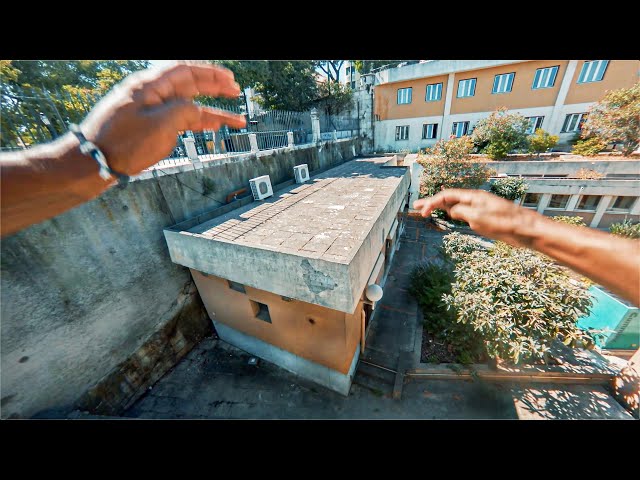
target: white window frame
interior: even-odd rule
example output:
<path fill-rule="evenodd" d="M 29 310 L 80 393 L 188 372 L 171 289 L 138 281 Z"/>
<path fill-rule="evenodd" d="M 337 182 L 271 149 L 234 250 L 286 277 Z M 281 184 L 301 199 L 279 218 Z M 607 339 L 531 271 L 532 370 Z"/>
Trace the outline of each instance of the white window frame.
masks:
<path fill-rule="evenodd" d="M 399 105 L 410 104 L 412 103 L 412 87 L 408 87 L 404 88 L 401 88 L 397 90 L 397 104 Z"/>
<path fill-rule="evenodd" d="M 438 138 L 437 137 L 437 135 L 438 123 L 434 123 L 428 124 L 424 123 L 426 124 L 423 124 L 422 139 L 429 140 Z M 433 136 L 425 136 L 429 131 L 430 130 L 431 130 L 431 135 Z M 427 128 L 431 126 L 431 129 Z"/>
<path fill-rule="evenodd" d="M 409 139 L 409 125 L 401 125 L 396 127 L 395 141 L 404 141 Z"/>
<path fill-rule="evenodd" d="M 634 207 L 638 201 L 638 197 L 634 197 L 631 195 L 622 195 L 618 196 L 614 196 L 611 200 L 606 210 L 606 213 L 621 213 L 628 214 Z M 618 198 L 629 197 L 634 198 L 629 208 L 614 208 L 613 206 L 618 199 Z"/>
<path fill-rule="evenodd" d="M 529 121 L 529 125 L 526 131 L 526 133 L 530 135 L 535 133 L 535 130 L 542 128 L 545 116 L 533 116 L 531 117 L 524 117 Z"/>
<path fill-rule="evenodd" d="M 515 72 L 508 73 L 495 75 L 492 90 L 492 94 L 497 94 L 510 93 L 512 90 L 515 77 Z"/>
<path fill-rule="evenodd" d="M 555 81 L 559 70 L 559 66 L 552 66 L 538 69 L 536 71 L 532 85 L 532 90 L 551 88 L 555 85 Z"/>
<path fill-rule="evenodd" d="M 442 90 L 443 84 L 441 81 L 440 83 L 430 84 L 426 84 L 425 101 L 427 102 L 440 101 L 442 98 Z M 433 87 L 431 89 L 428 87 Z"/>
<path fill-rule="evenodd" d="M 459 138 L 468 134 L 469 134 L 469 126 L 470 122 L 468 121 L 463 121 L 461 122 L 453 122 L 452 126 L 451 135 L 457 136 L 455 138 Z M 458 135 L 458 130 L 460 125 L 462 125 L 462 129 L 463 133 L 460 135 Z"/>
<path fill-rule="evenodd" d="M 475 92 L 477 80 L 476 78 L 470 78 L 466 79 L 458 80 L 457 98 L 464 98 L 471 97 L 475 96 Z"/>
<path fill-rule="evenodd" d="M 572 113 L 566 115 L 561 132 L 562 133 L 571 133 L 580 131 L 579 126 L 581 124 L 582 120 L 586 113 Z M 573 128 L 569 129 L 568 127 L 573 123 Z M 575 123 L 572 122 L 575 118 Z"/>
<path fill-rule="evenodd" d="M 595 212 L 600 204 L 602 200 L 602 195 L 590 195 L 584 194 L 586 195 L 580 195 L 578 201 L 574 210 L 578 211 L 591 212 Z M 598 197 L 599 199 L 594 208 L 580 208 L 580 202 L 581 204 L 583 198 L 586 197 L 592 197 L 590 196 Z"/>
<path fill-rule="evenodd" d="M 571 195 L 567 194 L 552 194 L 550 198 L 549 203 L 547 207 L 547 209 L 552 210 L 566 210 L 567 205 L 568 205 L 571 198 Z M 554 207 L 550 206 L 554 196 L 561 196 L 566 197 L 566 201 L 563 207 Z"/>
<path fill-rule="evenodd" d="M 537 209 L 539 204 L 542 197 L 542 194 L 537 192 L 527 192 L 522 198 L 521 202 L 521 206 L 525 208 Z M 531 205 L 525 205 L 525 201 L 527 197 L 527 195 L 535 195 L 539 196 L 535 204 Z"/>
<path fill-rule="evenodd" d="M 595 82 L 602 81 L 606 72 L 608 66 L 609 60 L 594 60 L 590 61 L 585 61 L 583 65 L 579 76 L 576 84 L 590 83 Z"/>

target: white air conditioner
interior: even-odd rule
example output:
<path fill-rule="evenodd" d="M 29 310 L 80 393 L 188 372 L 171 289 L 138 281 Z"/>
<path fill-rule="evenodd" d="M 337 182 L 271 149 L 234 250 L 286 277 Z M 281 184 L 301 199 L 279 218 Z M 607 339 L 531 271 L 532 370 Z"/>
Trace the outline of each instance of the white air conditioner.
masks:
<path fill-rule="evenodd" d="M 273 192 L 271 183 L 269 175 L 266 175 L 258 177 L 249 180 L 254 200 L 262 200 L 268 197 L 273 196 Z"/>
<path fill-rule="evenodd" d="M 295 183 L 300 184 L 304 183 L 309 180 L 309 174 L 308 165 L 306 164 L 300 164 L 302 165 L 295 166 L 294 169 Z"/>

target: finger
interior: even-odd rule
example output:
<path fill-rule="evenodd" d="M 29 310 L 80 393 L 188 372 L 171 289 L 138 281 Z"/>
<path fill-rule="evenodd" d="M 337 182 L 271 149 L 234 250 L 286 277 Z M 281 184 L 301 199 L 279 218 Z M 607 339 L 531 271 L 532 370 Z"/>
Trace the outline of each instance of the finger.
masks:
<path fill-rule="evenodd" d="M 198 65 L 178 64 L 157 72 L 145 86 L 148 90 L 156 94 L 162 102 L 174 98 L 181 98 L 190 99 L 200 94 L 212 96 L 237 97 L 240 93 L 240 87 L 234 80 L 233 73 L 226 69 L 212 65 Z"/>
<path fill-rule="evenodd" d="M 453 219 L 458 219 L 463 220 L 469 223 L 475 220 L 477 213 L 477 209 L 469 205 L 461 203 L 457 203 L 448 209 L 449 216 Z"/>
<path fill-rule="evenodd" d="M 184 100 L 174 100 L 174 101 L 163 104 L 155 108 L 152 113 L 158 116 L 160 122 L 168 126 L 175 131 L 179 131 L 190 130 L 194 131 L 205 130 L 218 130 L 222 125 L 227 125 L 233 128 L 241 128 L 247 125 L 244 116 L 230 113 L 224 111 L 196 105 L 192 102 Z"/>

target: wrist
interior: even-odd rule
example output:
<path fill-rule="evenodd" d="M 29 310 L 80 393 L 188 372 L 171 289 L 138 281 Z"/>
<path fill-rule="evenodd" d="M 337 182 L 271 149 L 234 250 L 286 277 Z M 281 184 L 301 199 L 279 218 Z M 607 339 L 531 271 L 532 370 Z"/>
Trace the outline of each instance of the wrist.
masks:
<path fill-rule="evenodd" d="M 532 248 L 541 241 L 542 234 L 545 230 L 544 224 L 548 221 L 552 221 L 542 215 L 534 211 L 522 208 L 518 208 L 518 215 L 515 215 L 515 223 L 513 231 L 520 244 L 529 248 Z"/>

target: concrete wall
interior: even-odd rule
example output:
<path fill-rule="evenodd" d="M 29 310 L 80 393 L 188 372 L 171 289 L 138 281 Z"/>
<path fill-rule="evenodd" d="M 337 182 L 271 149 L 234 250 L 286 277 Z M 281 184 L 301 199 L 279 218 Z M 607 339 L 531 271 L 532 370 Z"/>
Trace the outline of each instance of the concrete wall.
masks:
<path fill-rule="evenodd" d="M 581 161 L 497 161 L 491 162 L 491 167 L 498 173 L 496 174 L 549 176 L 554 175 L 566 175 L 573 176 L 581 169 L 589 169 L 605 175 L 632 175 L 640 177 L 640 161 L 636 160 L 628 161 L 616 161 L 606 160 L 606 158 L 595 157 L 592 159 L 585 159 Z"/>
<path fill-rule="evenodd" d="M 297 147 L 291 151 L 280 150 L 203 163 L 197 170 L 191 165 L 145 172 L 124 188 L 114 187 L 98 198 L 50 220 L 3 239 L 1 246 L 1 361 L 2 417 L 18 416 L 27 417 L 46 410 L 68 410 L 79 404 L 99 405 L 101 396 L 110 395 L 109 403 L 115 411 L 143 391 L 146 384 L 162 375 L 161 369 L 134 379 L 133 372 L 125 383 L 115 381 L 134 354 L 149 348 L 159 353 L 145 352 L 139 364 L 167 358 L 163 351 L 169 338 L 174 339 L 175 359 L 189 348 L 178 339 L 184 335 L 193 343 L 202 332 L 202 307 L 198 295 L 191 295 L 191 279 L 188 270 L 173 263 L 168 254 L 163 228 L 217 207 L 231 190 L 247 186 L 250 178 L 269 173 L 274 184 L 291 179 L 293 165 L 308 163 L 311 170 L 326 168 L 350 159 L 360 149 L 357 140 L 344 140 L 331 145 Z M 154 341 L 154 335 L 181 315 L 190 309 L 201 333 L 191 336 L 171 332 L 161 341 Z M 87 392 L 94 390 L 92 401 L 87 402 Z M 95 388 L 104 384 L 108 392 Z M 165 370 L 172 365 L 162 360 Z"/>

